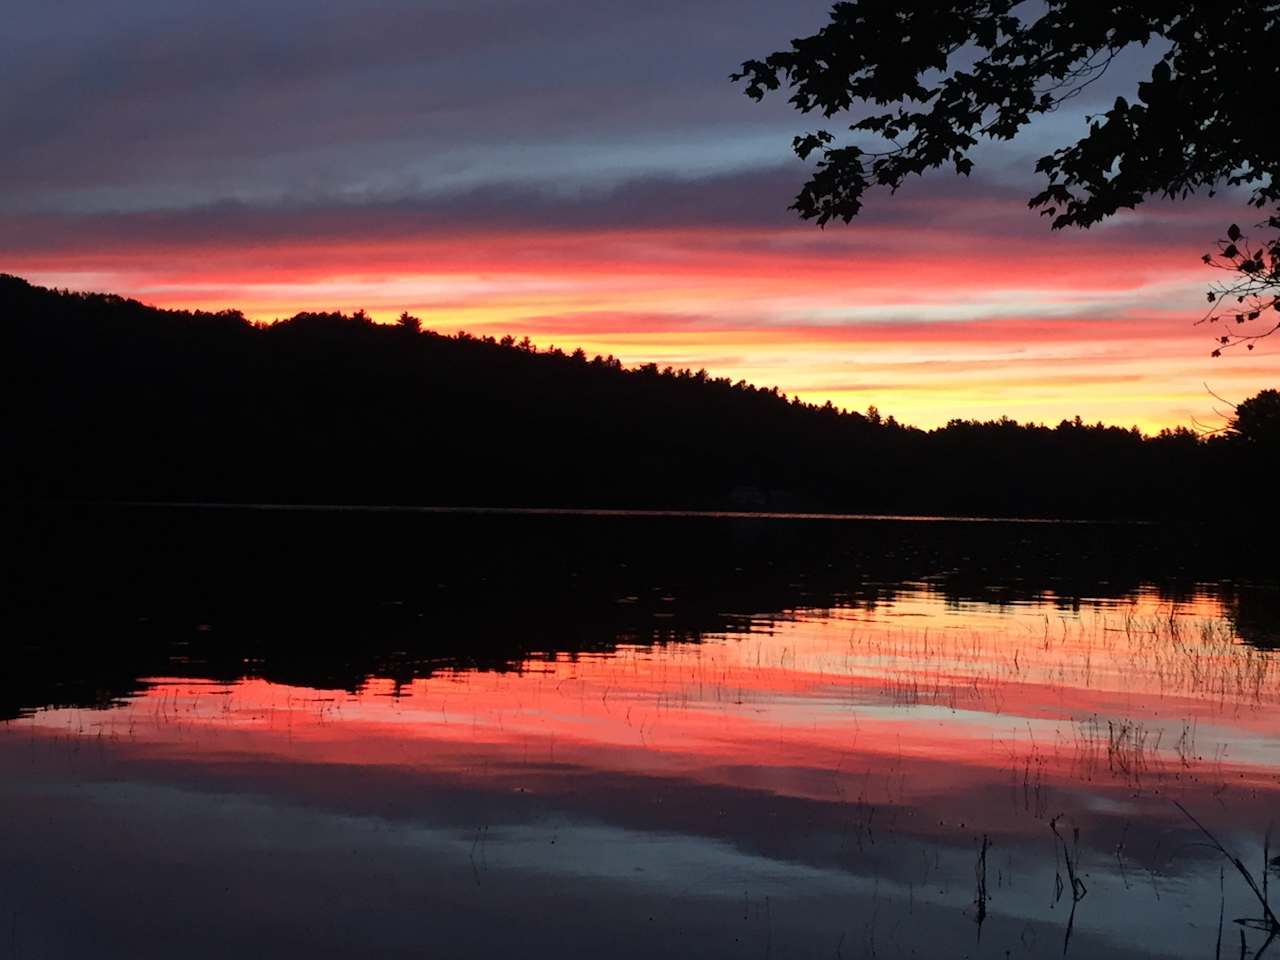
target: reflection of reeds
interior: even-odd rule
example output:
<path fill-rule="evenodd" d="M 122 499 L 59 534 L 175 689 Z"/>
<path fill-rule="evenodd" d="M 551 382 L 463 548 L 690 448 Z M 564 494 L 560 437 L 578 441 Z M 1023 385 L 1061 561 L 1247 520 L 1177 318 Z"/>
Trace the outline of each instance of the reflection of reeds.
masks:
<path fill-rule="evenodd" d="M 1148 768 L 1152 756 L 1158 752 L 1163 731 L 1157 731 L 1153 742 L 1150 736 L 1151 732 L 1140 722 L 1124 719 L 1117 721 L 1107 720 L 1107 751 L 1109 767 L 1112 771 L 1137 778 Z"/>
<path fill-rule="evenodd" d="M 1078 873 L 1080 836 L 1078 827 L 1072 827 L 1072 844 L 1068 844 L 1058 828 L 1059 817 L 1055 817 L 1050 820 L 1049 826 L 1056 839 L 1055 851 L 1060 850 L 1062 861 L 1066 867 L 1070 890 L 1074 902 L 1080 902 L 1087 894 L 1087 888 Z M 1056 876 L 1056 900 L 1061 898 L 1064 888 L 1060 870 Z"/>
<path fill-rule="evenodd" d="M 1280 704 L 1280 657 L 1242 643 L 1225 620 L 1183 616 L 1170 609 L 1155 615 L 1101 613 L 1097 616 L 1048 618 L 1030 630 L 1025 622 L 1006 627 L 942 629 L 859 628 L 849 636 L 841 672 L 868 678 L 881 701 L 899 707 L 965 710 L 997 715 L 1031 695 L 1038 704 L 1057 698 L 1069 704 L 1080 690 L 1141 695 L 1150 702 L 1169 699 L 1177 705 L 1150 716 L 1114 716 L 1098 715 L 1075 720 L 1053 740 L 1049 759 L 1085 781 L 1107 774 L 1137 788 L 1174 768 L 1186 770 L 1205 760 L 1197 740 L 1201 720 Z M 1032 736 L 1029 754 L 1015 749 L 1011 758 L 1020 805 L 1043 819 L 1042 774 L 1047 760 Z M 1211 754 L 1215 766 L 1223 765 L 1225 748 L 1221 746 Z M 815 665 L 827 670 L 829 660 Z"/>
<path fill-rule="evenodd" d="M 1241 704 L 1280 703 L 1280 667 L 1276 657 L 1240 642 L 1226 622 L 1215 619 L 1188 619 L 1170 615 L 1145 617 L 1128 614 L 1118 620 L 1107 616 L 1077 620 L 1064 619 L 1054 630 L 1046 618 L 1044 632 L 1033 641 L 1010 630 L 869 630 L 850 636 L 845 668 L 852 673 L 867 672 L 879 677 L 886 700 L 905 705 L 925 704 L 999 710 L 1002 684 L 1017 683 L 1086 688 L 1140 685 L 1161 696 L 1191 697 L 1226 709 Z"/>
<path fill-rule="evenodd" d="M 1234 921 L 1241 926 L 1268 933 L 1266 941 L 1255 954 L 1255 958 L 1261 955 L 1280 934 L 1280 922 L 1269 903 L 1269 890 L 1268 869 L 1270 865 L 1270 830 L 1264 838 L 1262 880 L 1261 885 L 1240 858 L 1229 852 L 1219 839 L 1178 801 L 1173 802 L 1183 814 L 1205 837 L 1209 845 L 1220 853 L 1236 870 L 1244 880 L 1261 907 L 1262 916 L 1257 918 L 1238 918 Z M 1243 957 L 1245 944 L 1243 930 L 1241 936 Z"/>
<path fill-rule="evenodd" d="M 984 834 L 980 846 L 975 867 L 976 890 L 974 903 L 975 907 L 975 921 L 979 928 L 979 938 L 981 934 L 981 927 L 987 916 L 988 891 L 987 884 L 987 854 L 991 844 L 988 836 Z"/>
<path fill-rule="evenodd" d="M 1044 783 L 1044 770 L 1046 761 L 1033 739 L 1030 753 L 1025 759 L 1022 767 L 1021 790 L 1021 808 L 1039 820 L 1043 820 L 1047 814 L 1047 793 Z M 1015 763 L 1015 773 L 1017 768 Z"/>
<path fill-rule="evenodd" d="M 1071 907 L 1064 936 L 1063 953 L 1066 954 L 1072 934 L 1077 906 L 1087 894 L 1087 888 L 1079 875 L 1080 850 L 1079 846 L 1080 836 L 1079 827 L 1072 827 L 1072 842 L 1070 846 L 1057 827 L 1060 816 L 1050 819 L 1049 826 L 1055 838 L 1055 861 L 1059 864 L 1065 863 L 1071 896 Z M 1055 903 L 1061 900 L 1065 889 L 1060 868 L 1055 873 Z"/>

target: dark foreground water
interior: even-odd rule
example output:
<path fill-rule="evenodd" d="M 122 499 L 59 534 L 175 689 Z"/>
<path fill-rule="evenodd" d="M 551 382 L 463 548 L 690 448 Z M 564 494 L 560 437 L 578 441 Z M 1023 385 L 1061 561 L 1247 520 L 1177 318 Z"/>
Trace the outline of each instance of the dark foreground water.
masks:
<path fill-rule="evenodd" d="M 1280 811 L 1280 607 L 1264 559 L 1202 530 L 1082 525 L 669 517 L 349 514 L 84 508 L 24 511 L 12 526 L 0 732 L 0 957 L 1011 957 L 1252 956 L 1267 947 L 1268 875 L 1268 827 Z M 1192 816 L 1244 866 L 1254 884 L 1210 841 Z"/>

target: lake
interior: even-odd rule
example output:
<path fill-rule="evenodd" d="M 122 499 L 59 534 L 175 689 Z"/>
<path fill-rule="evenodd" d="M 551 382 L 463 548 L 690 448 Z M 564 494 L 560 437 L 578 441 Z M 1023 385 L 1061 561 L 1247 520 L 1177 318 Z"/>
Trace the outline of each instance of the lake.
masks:
<path fill-rule="evenodd" d="M 1274 578 L 1241 531 L 1120 525 L 709 516 L 240 510 L 79 507 L 28 509 L 16 520 L 5 614 L 10 646 L 0 710 L 0 957 L 911 957 L 1214 957 L 1273 951 L 1264 901 L 1280 878 L 1280 838 L 1267 839 L 1280 799 L 1280 603 Z"/>

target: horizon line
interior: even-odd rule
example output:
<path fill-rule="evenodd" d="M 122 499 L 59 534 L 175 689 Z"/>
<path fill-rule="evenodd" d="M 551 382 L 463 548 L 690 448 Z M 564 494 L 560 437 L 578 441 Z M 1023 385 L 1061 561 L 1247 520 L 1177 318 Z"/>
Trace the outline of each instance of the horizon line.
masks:
<path fill-rule="evenodd" d="M 235 510 L 267 512 L 309 512 L 400 513 L 519 516 L 563 516 L 570 517 L 813 520 L 851 522 L 947 522 L 973 524 L 995 524 L 999 523 L 1085 525 L 1153 525 L 1157 521 L 1133 519 L 977 516 L 973 515 L 846 513 L 795 511 L 704 510 L 672 508 L 622 508 L 449 505 L 300 503 L 214 501 L 137 501 L 70 499 L 16 500 L 17 505 L 62 506 L 89 506 L 166 509 Z"/>

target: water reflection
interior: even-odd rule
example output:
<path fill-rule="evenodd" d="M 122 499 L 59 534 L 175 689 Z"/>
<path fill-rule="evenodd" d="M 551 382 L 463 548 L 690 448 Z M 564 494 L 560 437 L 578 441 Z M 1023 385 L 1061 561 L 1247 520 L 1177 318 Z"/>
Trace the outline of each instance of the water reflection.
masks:
<path fill-rule="evenodd" d="M 1262 948 L 1266 934 L 1231 921 L 1260 914 L 1246 883 L 1174 805 L 1191 810 L 1262 882 L 1265 836 L 1280 788 L 1280 660 L 1241 639 L 1229 591 L 1140 587 L 1102 596 L 1037 589 L 949 590 L 935 579 L 869 585 L 782 610 L 745 605 L 682 626 L 675 592 L 611 595 L 611 616 L 561 623 L 598 644 L 563 637 L 480 664 L 394 651 L 354 659 L 337 684 L 301 683 L 269 668 L 274 652 L 236 664 L 212 661 L 198 638 L 168 649 L 107 708 L 29 707 L 0 730 L 1 894 L 12 915 L 14 956 L 423 956 L 1062 956 L 1206 956 Z M 445 620 L 456 650 L 495 627 L 517 629 L 507 605 Z"/>

